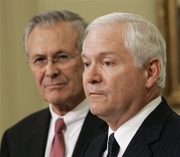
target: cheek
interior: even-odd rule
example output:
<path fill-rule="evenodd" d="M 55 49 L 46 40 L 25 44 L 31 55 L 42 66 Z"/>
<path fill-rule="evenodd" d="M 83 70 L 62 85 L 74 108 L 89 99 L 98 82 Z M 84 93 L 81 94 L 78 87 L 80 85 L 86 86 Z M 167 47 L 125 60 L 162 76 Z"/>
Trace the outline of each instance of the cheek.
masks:
<path fill-rule="evenodd" d="M 118 97 L 122 99 L 128 99 L 128 98 L 130 99 L 136 97 L 141 91 L 145 83 L 145 79 L 143 77 L 141 72 L 137 71 L 136 72 L 128 71 L 130 72 L 116 80 L 116 86 L 114 87 L 117 94 L 116 97 L 118 100 Z"/>
<path fill-rule="evenodd" d="M 31 71 L 35 82 L 39 89 L 42 84 L 43 76 L 45 74 L 35 71 L 37 70 L 33 70 L 31 67 Z"/>
<path fill-rule="evenodd" d="M 86 87 L 87 85 L 86 76 L 84 72 L 82 76 L 83 86 L 84 90 L 86 91 L 87 88 Z"/>
<path fill-rule="evenodd" d="M 82 88 L 82 78 L 83 68 L 78 66 L 77 66 L 72 69 L 71 70 L 66 76 L 69 78 L 70 83 L 73 87 L 77 89 Z"/>
<path fill-rule="evenodd" d="M 122 74 L 120 75 L 114 75 L 112 79 L 112 76 L 111 78 L 107 80 L 107 86 L 109 87 L 107 87 L 110 94 L 109 95 L 109 99 L 110 99 L 115 103 L 122 100 L 123 99 L 124 99 L 130 94 L 132 83 L 131 79 L 128 78 L 131 77 L 127 74 Z"/>

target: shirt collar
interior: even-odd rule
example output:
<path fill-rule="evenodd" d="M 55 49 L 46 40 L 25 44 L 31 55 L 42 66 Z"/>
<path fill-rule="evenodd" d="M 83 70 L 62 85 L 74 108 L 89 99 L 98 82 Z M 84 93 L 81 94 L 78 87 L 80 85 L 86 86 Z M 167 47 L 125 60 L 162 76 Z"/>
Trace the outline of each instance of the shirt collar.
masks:
<path fill-rule="evenodd" d="M 52 104 L 49 104 L 49 107 L 50 111 L 53 121 L 55 121 L 59 118 L 63 118 L 66 125 L 67 126 L 72 124 L 73 123 L 78 121 L 82 119 L 86 116 L 89 109 L 89 106 L 87 102 L 87 99 L 84 99 L 83 101 L 72 110 L 67 113 L 66 115 L 62 116 L 60 116 L 53 111 L 52 108 Z"/>
<path fill-rule="evenodd" d="M 162 100 L 162 99 L 160 96 L 158 97 L 149 103 L 143 108 L 132 118 L 119 127 L 115 132 L 115 135 L 114 135 L 120 147 L 121 151 L 122 155 L 123 154 L 131 140 L 140 126 L 148 115 L 159 105 Z M 108 135 L 109 137 L 112 132 L 113 134 L 113 131 L 109 126 L 109 131 Z"/>

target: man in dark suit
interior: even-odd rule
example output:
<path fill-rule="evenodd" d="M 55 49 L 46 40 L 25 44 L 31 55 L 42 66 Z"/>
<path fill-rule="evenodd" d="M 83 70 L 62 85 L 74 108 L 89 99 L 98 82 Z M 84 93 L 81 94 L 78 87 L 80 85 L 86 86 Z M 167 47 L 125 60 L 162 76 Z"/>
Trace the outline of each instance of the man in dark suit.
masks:
<path fill-rule="evenodd" d="M 88 142 L 90 140 L 106 131 L 108 127 L 107 127 L 106 123 L 90 113 L 88 104 L 82 86 L 82 74 L 84 66 L 83 66 L 80 54 L 82 50 L 82 41 L 85 34 L 84 30 L 88 24 L 78 15 L 69 11 L 63 10 L 52 10 L 34 16 L 27 25 L 24 35 L 24 45 L 32 73 L 42 98 L 49 103 L 49 108 L 43 110 L 32 114 L 21 121 L 6 131 L 2 139 L 0 154 L 1 157 L 50 157 L 52 144 L 54 141 L 55 124 L 57 119 L 62 118 L 65 124 L 63 132 L 65 147 L 65 157 L 79 157 L 84 147 Z"/>
<path fill-rule="evenodd" d="M 86 96 L 89 102 L 91 112 L 107 122 L 109 126 L 109 131 L 92 140 L 86 147 L 82 155 L 82 157 L 141 157 L 180 157 L 180 116 L 175 113 L 168 105 L 166 101 L 161 95 L 162 90 L 165 86 L 166 64 L 166 47 L 164 39 L 156 27 L 141 16 L 128 13 L 112 13 L 95 19 L 86 29 L 87 34 L 83 46 L 82 57 L 84 65 L 83 80 L 83 84 Z"/>

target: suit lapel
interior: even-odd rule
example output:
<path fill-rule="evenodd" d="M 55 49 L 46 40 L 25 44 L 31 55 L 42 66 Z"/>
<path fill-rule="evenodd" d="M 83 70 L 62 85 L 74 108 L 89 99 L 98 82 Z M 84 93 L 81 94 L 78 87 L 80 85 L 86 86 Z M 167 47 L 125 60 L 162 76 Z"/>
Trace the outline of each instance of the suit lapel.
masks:
<path fill-rule="evenodd" d="M 89 141 L 100 135 L 109 129 L 108 128 L 108 127 L 106 123 L 97 117 L 91 114 L 93 113 L 89 112 L 86 117 L 83 125 L 79 136 L 73 153 L 72 157 L 80 157 L 81 155 L 81 153 L 83 149 Z"/>
<path fill-rule="evenodd" d="M 28 137 L 27 147 L 28 149 L 26 153 L 27 155 L 28 153 L 29 157 L 44 157 L 45 150 L 46 146 L 47 139 L 49 128 L 50 121 L 51 117 L 49 110 L 50 109 L 45 109 L 47 110 L 44 110 L 34 124 L 34 125 L 30 131 L 30 135 Z"/>
<path fill-rule="evenodd" d="M 51 115 L 48 108 L 43 111 L 41 111 L 41 112 L 38 119 L 36 119 L 34 124 L 27 134 L 24 143 L 23 151 L 26 156 L 27 157 L 44 157 L 46 146 L 48 134 L 50 121 L 51 119 Z M 101 134 L 105 132 L 108 128 L 106 123 L 97 117 L 93 115 L 89 112 L 85 119 L 82 129 L 74 150 L 72 157 L 80 157 L 82 151 L 86 144 L 91 140 Z"/>
<path fill-rule="evenodd" d="M 162 130 L 164 124 L 169 115 L 173 112 L 172 111 L 169 107 L 164 99 L 163 100 L 160 104 L 144 121 L 131 141 L 126 150 L 123 156 L 124 157 L 145 157 L 143 156 L 149 157 L 154 156 L 153 151 L 155 147 L 156 141 L 158 141 L 160 137 Z"/>
<path fill-rule="evenodd" d="M 83 152 L 81 157 L 102 157 L 105 150 L 106 150 L 107 146 L 107 144 L 108 132 L 106 132 L 96 138 L 90 143 L 86 146 Z"/>

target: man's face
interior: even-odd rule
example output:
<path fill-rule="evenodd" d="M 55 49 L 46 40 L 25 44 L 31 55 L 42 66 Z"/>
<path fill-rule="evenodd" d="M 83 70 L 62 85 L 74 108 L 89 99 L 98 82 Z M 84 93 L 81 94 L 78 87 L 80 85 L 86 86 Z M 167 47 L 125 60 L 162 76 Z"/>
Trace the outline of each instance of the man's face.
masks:
<path fill-rule="evenodd" d="M 79 56 L 80 51 L 77 46 L 78 37 L 78 33 L 75 27 L 68 23 L 63 22 L 55 25 L 55 26 L 47 28 L 40 26 L 36 26 L 30 34 L 28 40 L 27 45 L 29 53 L 29 60 L 34 62 L 35 61 L 44 60 L 48 59 L 49 60 L 47 64 L 44 68 L 37 68 L 34 64 L 30 64 L 31 70 L 38 88 L 41 96 L 44 100 L 54 105 L 59 106 L 70 104 L 72 108 L 74 107 L 84 99 L 83 95 L 82 80 L 83 65 L 82 62 L 80 54 Z M 63 60 L 65 56 L 73 56 L 78 55 L 75 57 L 70 59 L 68 62 L 71 62 L 71 66 L 67 68 L 62 68 L 61 70 L 61 65 L 58 63 L 54 63 L 50 60 L 61 57 Z"/>
<path fill-rule="evenodd" d="M 107 122 L 111 122 L 115 123 L 121 118 L 126 120 L 134 114 L 134 112 L 137 112 L 139 103 L 142 103 L 143 95 L 145 91 L 145 83 L 146 81 L 145 76 L 145 72 L 141 69 L 136 68 L 134 62 L 133 58 L 124 46 L 124 42 L 119 32 L 124 30 L 117 30 L 120 28 L 112 27 L 104 27 L 102 28 L 97 28 L 89 33 L 86 38 L 85 41 L 82 54 L 83 64 L 84 62 L 83 84 L 86 96 L 90 104 L 90 108 L 93 114 L 94 114 L 105 120 Z"/>

